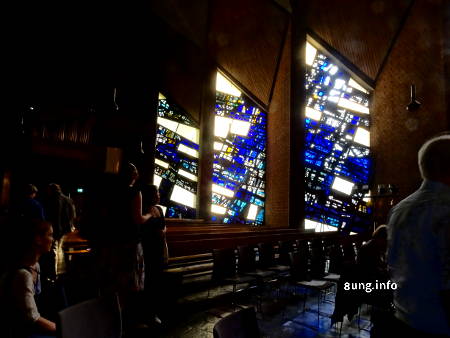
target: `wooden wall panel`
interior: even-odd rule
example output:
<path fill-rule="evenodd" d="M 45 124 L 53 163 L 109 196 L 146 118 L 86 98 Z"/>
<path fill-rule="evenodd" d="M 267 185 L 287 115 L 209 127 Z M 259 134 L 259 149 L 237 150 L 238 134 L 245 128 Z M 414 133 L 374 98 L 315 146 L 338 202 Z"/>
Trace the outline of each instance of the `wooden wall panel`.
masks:
<path fill-rule="evenodd" d="M 209 32 L 209 47 L 219 65 L 251 93 L 264 104 L 268 105 L 284 35 L 287 25 L 287 14 L 275 4 L 266 0 L 215 0 L 211 6 L 211 28 Z"/>
<path fill-rule="evenodd" d="M 375 79 L 385 56 L 398 29 L 407 8 L 412 0 L 398 0 L 394 1 L 386 0 L 369 1 L 353 0 L 336 1 L 332 0 L 315 1 L 311 0 L 309 4 L 308 19 L 308 27 L 346 58 L 370 78 Z"/>
<path fill-rule="evenodd" d="M 151 1 L 151 7 L 153 11 L 170 24 L 173 29 L 195 43 L 199 46 L 205 46 L 207 34 L 208 2 L 208 0 L 196 0 L 192 1 L 178 0 L 166 0 L 162 1 Z"/>
<path fill-rule="evenodd" d="M 196 45 L 179 34 L 172 31 L 170 27 L 166 26 L 165 36 L 159 51 L 161 59 L 160 67 L 161 75 L 161 86 L 160 90 L 188 112 L 197 122 L 200 122 L 200 112 L 204 74 L 206 70 L 204 66 L 206 63 L 203 51 Z"/>
<path fill-rule="evenodd" d="M 285 43 L 281 60 L 280 67 L 277 74 L 273 96 L 269 107 L 268 124 L 267 159 L 266 186 L 266 225 L 274 227 L 287 227 L 289 223 L 289 181 L 290 130 L 289 126 L 290 122 L 290 91 L 291 85 L 290 78 L 291 64 L 291 36 L 289 27 L 288 34 Z"/>
<path fill-rule="evenodd" d="M 421 180 L 417 165 L 417 152 L 423 142 L 434 134 L 444 130 L 448 127 L 449 120 L 446 111 L 443 50 L 444 31 L 443 26 L 442 1 L 417 0 L 402 32 L 388 59 L 385 67 L 379 78 L 373 97 L 372 108 L 372 122 L 371 137 L 375 161 L 375 171 L 374 184 L 392 183 L 400 188 L 400 199 L 416 189 L 419 185 Z M 408 112 L 405 108 L 410 101 L 409 86 L 414 83 L 417 87 L 418 100 L 423 104 L 417 112 Z"/>

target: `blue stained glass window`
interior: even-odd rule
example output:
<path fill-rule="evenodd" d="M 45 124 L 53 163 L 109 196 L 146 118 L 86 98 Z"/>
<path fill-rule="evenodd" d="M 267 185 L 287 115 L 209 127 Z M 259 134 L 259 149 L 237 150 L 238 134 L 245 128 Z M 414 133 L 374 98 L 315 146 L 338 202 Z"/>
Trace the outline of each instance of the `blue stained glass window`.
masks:
<path fill-rule="evenodd" d="M 257 225 L 262 225 L 264 221 L 266 146 L 266 113 L 257 107 L 228 80 L 218 73 L 217 78 L 217 84 L 215 116 L 214 159 L 213 167 L 212 204 L 211 208 L 213 219 L 225 223 L 237 223 Z"/>
<path fill-rule="evenodd" d="M 306 61 L 307 66 L 306 83 L 307 101 L 304 121 L 305 133 L 305 200 L 306 204 L 305 217 L 305 227 L 323 231 L 335 230 L 339 228 L 354 229 L 362 229 L 365 222 L 369 223 L 369 215 L 371 211 L 364 200 L 364 192 L 356 188 L 362 185 L 367 185 L 371 174 L 370 139 L 369 91 L 353 79 L 350 73 L 338 66 L 336 61 L 311 45 L 307 42 Z"/>
<path fill-rule="evenodd" d="M 159 186 L 161 199 L 160 204 L 167 207 L 165 215 L 169 217 L 196 218 L 196 201 L 198 173 L 199 130 L 198 125 L 185 111 L 162 95 L 160 93 L 158 104 L 154 183 Z"/>

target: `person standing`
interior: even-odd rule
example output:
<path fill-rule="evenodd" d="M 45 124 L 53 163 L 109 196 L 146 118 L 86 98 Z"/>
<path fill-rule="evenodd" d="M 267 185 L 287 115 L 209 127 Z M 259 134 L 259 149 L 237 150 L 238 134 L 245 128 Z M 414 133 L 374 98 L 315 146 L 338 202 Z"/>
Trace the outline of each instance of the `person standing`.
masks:
<path fill-rule="evenodd" d="M 388 242 L 387 261 L 392 281 L 396 283 L 397 287 L 394 291 L 394 304 L 396 308 L 395 317 L 395 326 L 399 336 L 418 337 L 450 336 L 450 176 L 450 134 L 442 134 L 432 138 L 423 144 L 418 153 L 418 163 L 423 182 L 418 190 L 396 205 L 390 212 L 388 219 Z"/>
<path fill-rule="evenodd" d="M 24 194 L 23 198 L 20 202 L 18 212 L 19 216 L 24 217 L 28 219 L 34 219 L 45 220 L 44 210 L 40 202 L 36 200 L 36 197 L 38 190 L 36 186 L 32 184 L 27 184 L 24 188 Z"/>
<path fill-rule="evenodd" d="M 152 215 L 142 208 L 142 193 L 135 184 L 139 176 L 137 168 L 131 163 L 125 163 L 122 167 L 116 182 L 112 181 L 110 185 L 104 192 L 104 198 L 98 208 L 98 221 L 105 225 L 102 229 L 101 234 L 97 234 L 95 244 L 95 250 L 99 264 L 99 285 L 101 294 L 113 292 L 118 293 L 121 306 L 125 330 L 131 329 L 143 323 L 145 314 L 140 313 L 141 293 L 144 289 L 144 282 L 145 278 L 143 250 L 139 232 L 140 225 L 147 221 Z"/>
<path fill-rule="evenodd" d="M 71 232 L 76 216 L 75 206 L 72 200 L 67 196 L 63 194 L 60 185 L 52 183 L 47 186 L 47 195 L 44 201 L 44 208 L 46 216 L 46 220 L 50 222 L 53 226 L 54 232 L 54 243 L 50 257 L 46 256 L 50 262 L 42 262 L 43 270 L 47 270 L 47 277 L 54 280 L 58 274 L 64 270 L 64 256 L 62 250 L 62 238 L 66 233 Z"/>
<path fill-rule="evenodd" d="M 141 187 L 143 199 L 143 210 L 151 214 L 151 217 L 141 227 L 143 250 L 144 248 L 145 274 L 145 292 L 149 300 L 152 310 L 153 321 L 158 324 L 162 324 L 159 316 L 163 306 L 165 293 L 163 279 L 163 271 L 168 261 L 168 249 L 166 237 L 166 227 L 163 209 L 158 205 L 160 201 L 160 197 L 158 187 L 154 185 L 145 185 Z"/>

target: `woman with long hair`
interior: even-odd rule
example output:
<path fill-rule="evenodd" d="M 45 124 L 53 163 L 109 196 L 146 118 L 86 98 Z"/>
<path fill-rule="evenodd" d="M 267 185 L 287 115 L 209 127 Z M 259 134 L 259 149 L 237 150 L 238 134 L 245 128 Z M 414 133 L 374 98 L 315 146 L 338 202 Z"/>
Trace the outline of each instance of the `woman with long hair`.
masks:
<path fill-rule="evenodd" d="M 56 327 L 55 323 L 43 317 L 40 313 L 36 304 L 35 298 L 41 291 L 39 258 L 44 254 L 51 251 L 53 240 L 53 230 L 50 223 L 42 220 L 30 220 L 24 218 L 19 226 L 21 233 L 20 239 L 15 247 L 14 258 L 6 273 L 2 277 L 0 281 L 0 295 L 1 319 L 6 320 L 9 327 L 9 333 L 11 337 L 38 337 L 42 335 L 56 335 Z"/>

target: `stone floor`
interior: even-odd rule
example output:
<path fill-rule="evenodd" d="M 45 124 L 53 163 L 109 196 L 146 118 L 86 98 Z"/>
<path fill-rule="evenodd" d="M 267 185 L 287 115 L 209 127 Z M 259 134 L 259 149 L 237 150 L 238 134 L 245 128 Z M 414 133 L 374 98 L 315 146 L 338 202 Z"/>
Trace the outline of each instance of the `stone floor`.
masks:
<path fill-rule="evenodd" d="M 295 290 L 284 287 L 281 293 L 266 291 L 262 299 L 256 295 L 250 293 L 239 295 L 235 305 L 228 289 L 222 287 L 210 292 L 209 298 L 207 292 L 200 292 L 181 299 L 178 305 L 163 318 L 164 324 L 160 329 L 138 335 L 139 337 L 190 338 L 200 338 L 213 337 L 213 327 L 217 321 L 241 307 L 253 306 L 258 309 L 257 314 L 258 324 L 262 337 L 266 338 L 279 337 L 285 338 L 296 337 L 370 337 L 370 322 L 367 308 L 363 305 L 358 328 L 358 317 L 349 322 L 346 317 L 340 331 L 340 323 L 331 326 L 330 316 L 334 311 L 333 294 L 329 295 L 327 301 L 321 303 L 320 308 L 322 314 L 318 325 L 317 306 L 317 296 L 313 294 L 306 296 L 306 311 L 303 310 L 304 296 Z"/>

